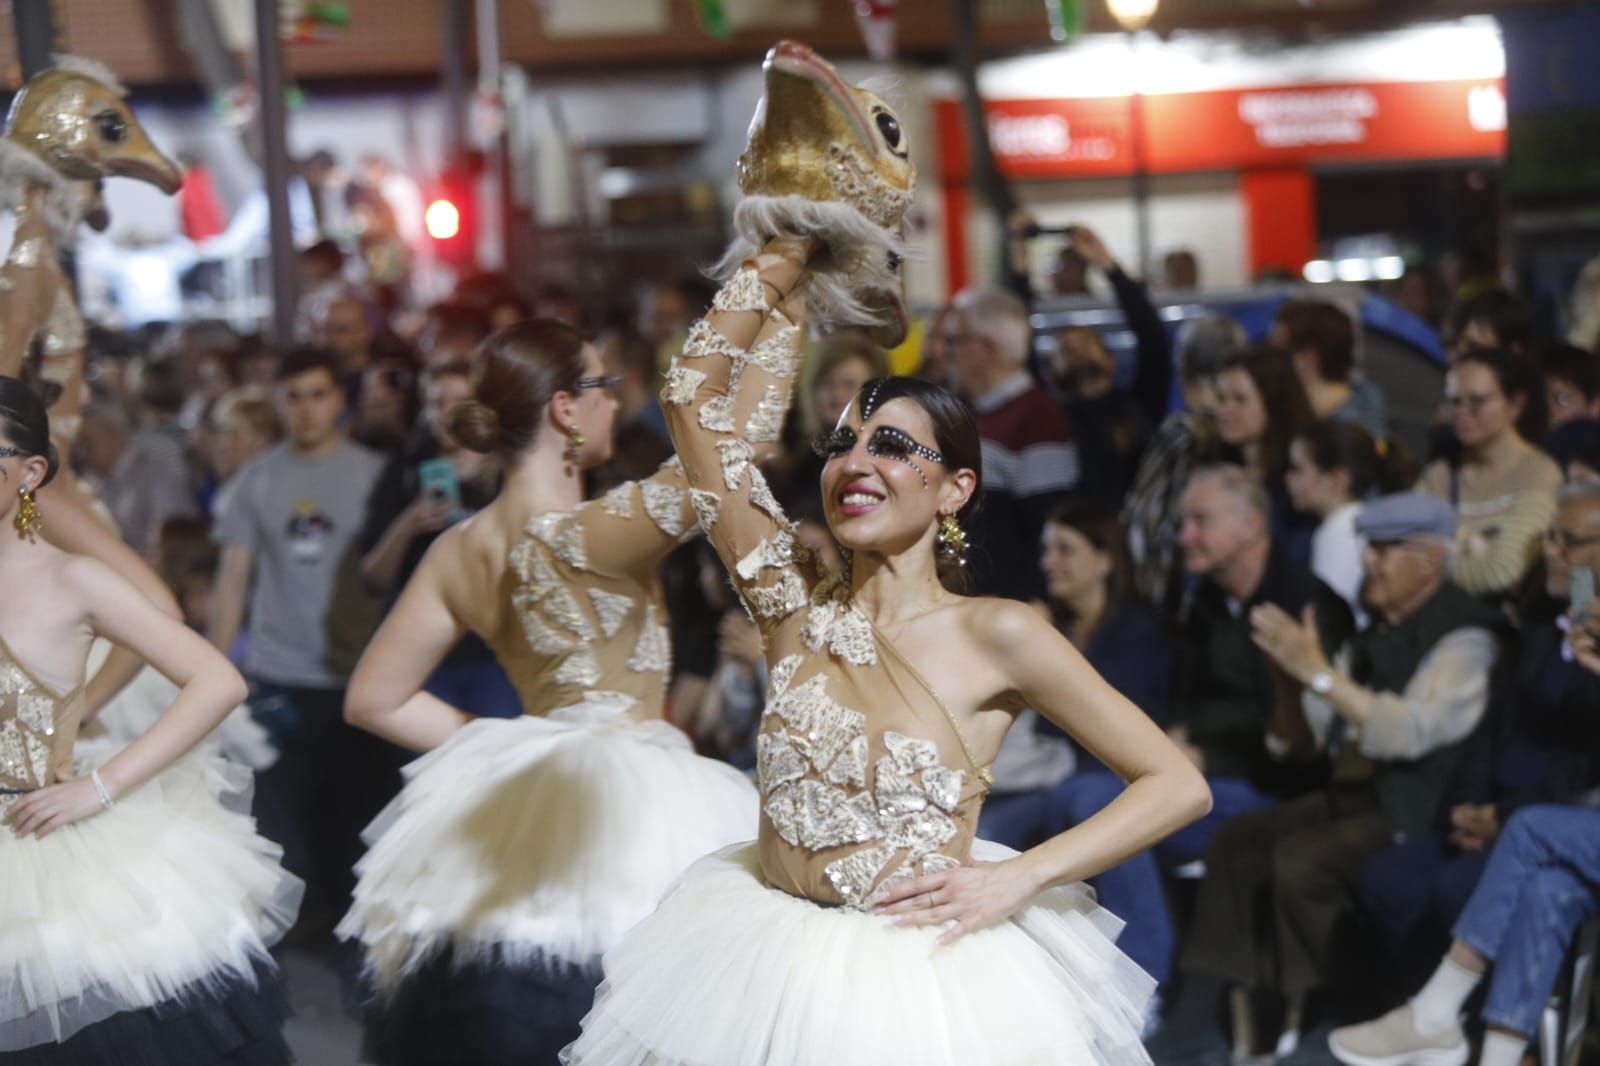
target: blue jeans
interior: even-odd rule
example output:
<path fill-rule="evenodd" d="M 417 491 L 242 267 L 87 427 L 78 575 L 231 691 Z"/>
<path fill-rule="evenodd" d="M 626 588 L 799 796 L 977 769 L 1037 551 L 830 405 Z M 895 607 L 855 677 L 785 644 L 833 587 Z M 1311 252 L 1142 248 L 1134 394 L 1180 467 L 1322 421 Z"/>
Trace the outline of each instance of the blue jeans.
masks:
<path fill-rule="evenodd" d="M 1212 777 L 1213 809 L 1209 815 L 1092 879 L 1102 905 L 1126 922 L 1118 947 L 1160 983 L 1165 984 L 1172 974 L 1176 937 L 1162 888 L 1161 865 L 1175 866 L 1200 858 L 1215 828 L 1232 817 L 1270 806 L 1276 802 L 1241 779 Z M 987 837 L 991 827 L 1026 838 L 1035 821 L 1043 828 L 1038 839 L 1050 837 L 1088 819 L 1113 801 L 1126 787 L 1122 780 L 1110 772 L 1089 772 L 1070 776 L 1050 790 L 1003 797 L 999 809 L 989 824 L 980 823 Z M 990 836 L 1005 844 L 1004 837 Z"/>
<path fill-rule="evenodd" d="M 1488 1025 L 1531 1037 L 1580 925 L 1600 912 L 1600 810 L 1542 805 L 1523 808 L 1514 814 L 1497 840 L 1481 880 L 1454 929 L 1454 936 L 1495 963 L 1481 1016 Z"/>

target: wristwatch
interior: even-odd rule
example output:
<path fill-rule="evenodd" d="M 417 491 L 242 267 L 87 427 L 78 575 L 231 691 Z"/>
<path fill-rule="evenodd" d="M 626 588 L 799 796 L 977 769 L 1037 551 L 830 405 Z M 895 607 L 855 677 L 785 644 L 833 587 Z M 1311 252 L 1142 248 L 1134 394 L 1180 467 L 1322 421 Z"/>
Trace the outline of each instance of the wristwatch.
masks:
<path fill-rule="evenodd" d="M 1308 686 L 1312 692 L 1319 696 L 1326 697 L 1333 691 L 1335 681 L 1333 673 L 1325 669 L 1317 672 L 1309 679 Z"/>

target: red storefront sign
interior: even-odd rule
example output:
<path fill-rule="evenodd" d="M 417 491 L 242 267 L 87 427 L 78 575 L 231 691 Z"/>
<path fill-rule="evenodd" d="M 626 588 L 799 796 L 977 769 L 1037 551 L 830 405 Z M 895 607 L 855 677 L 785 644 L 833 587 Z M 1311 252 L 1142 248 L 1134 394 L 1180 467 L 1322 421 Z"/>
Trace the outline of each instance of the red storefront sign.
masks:
<path fill-rule="evenodd" d="M 1141 99 L 1146 167 L 1152 173 L 1281 167 L 1319 162 L 1372 161 L 1499 157 L 1505 152 L 1505 102 L 1500 79 L 1432 82 L 1293 86 L 1145 96 Z M 1134 165 L 1131 105 L 1127 97 L 1077 99 L 997 100 L 985 102 L 992 145 L 1002 174 L 1017 179 L 1104 176 L 1130 173 Z M 969 176 L 970 160 L 959 104 L 946 100 L 937 104 L 944 180 L 960 181 Z"/>

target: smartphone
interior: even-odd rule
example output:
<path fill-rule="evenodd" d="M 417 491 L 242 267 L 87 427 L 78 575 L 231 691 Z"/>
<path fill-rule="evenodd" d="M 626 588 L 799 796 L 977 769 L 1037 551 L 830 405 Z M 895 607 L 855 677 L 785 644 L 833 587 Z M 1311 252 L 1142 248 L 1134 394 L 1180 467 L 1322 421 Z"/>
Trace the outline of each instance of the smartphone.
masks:
<path fill-rule="evenodd" d="M 446 503 L 450 509 L 450 518 L 453 523 L 464 517 L 460 488 L 453 462 L 447 458 L 438 458 L 424 461 L 418 465 L 419 491 L 423 496 Z"/>
<path fill-rule="evenodd" d="M 1570 581 L 1570 601 L 1572 612 L 1572 617 L 1581 621 L 1595 595 L 1596 587 L 1596 574 L 1593 568 L 1580 567 L 1572 569 Z"/>

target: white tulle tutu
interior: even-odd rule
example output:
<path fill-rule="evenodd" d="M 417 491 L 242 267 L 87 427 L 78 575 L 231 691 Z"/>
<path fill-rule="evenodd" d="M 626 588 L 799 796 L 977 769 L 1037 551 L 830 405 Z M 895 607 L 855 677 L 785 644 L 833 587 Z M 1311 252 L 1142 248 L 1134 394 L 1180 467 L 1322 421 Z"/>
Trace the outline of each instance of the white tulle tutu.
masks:
<path fill-rule="evenodd" d="M 695 858 L 755 835 L 759 798 L 750 780 L 730 767 L 695 755 L 683 732 L 662 721 L 639 723 L 628 718 L 630 698 L 595 692 L 585 702 L 538 717 L 476 720 L 407 768 L 404 791 L 370 826 L 353 908 L 339 927 L 340 936 L 361 940 L 379 990 L 386 990 L 440 948 L 450 947 L 456 961 L 494 959 L 520 965 L 546 958 L 584 964 L 597 959 L 650 910 Z"/>
<path fill-rule="evenodd" d="M 250 796 L 249 770 L 198 751 L 118 800 L 113 807 L 41 838 L 21 838 L 0 826 L 0 1053 L 57 1042 L 117 1013 L 148 1007 L 245 981 L 253 986 L 259 967 L 271 965 L 267 950 L 295 920 L 302 884 L 278 866 L 280 848 L 256 834 L 253 819 L 236 808 Z"/>
<path fill-rule="evenodd" d="M 894 926 L 888 917 L 816 904 L 765 886 L 754 846 L 740 846 L 705 858 L 690 869 L 650 918 L 640 924 L 603 960 L 606 976 L 579 1040 L 562 1054 L 569 1066 L 957 1066 L 1050 1066 L 1149 1062 L 1139 1040 L 1144 1004 L 1156 986 L 1113 942 L 1122 925 L 1082 885 L 1047 890 L 1009 921 L 938 948 L 939 928 Z M 974 853 L 981 860 L 1010 856 L 1009 850 L 980 841 Z"/>

